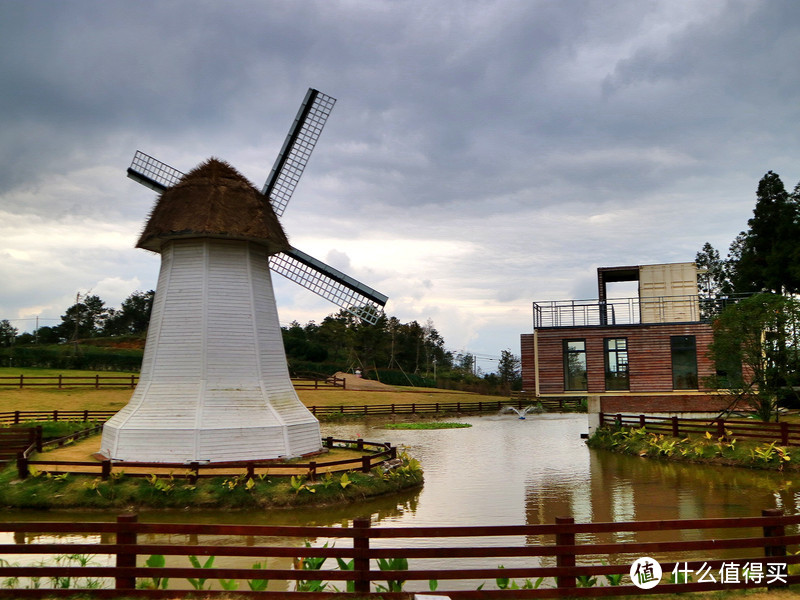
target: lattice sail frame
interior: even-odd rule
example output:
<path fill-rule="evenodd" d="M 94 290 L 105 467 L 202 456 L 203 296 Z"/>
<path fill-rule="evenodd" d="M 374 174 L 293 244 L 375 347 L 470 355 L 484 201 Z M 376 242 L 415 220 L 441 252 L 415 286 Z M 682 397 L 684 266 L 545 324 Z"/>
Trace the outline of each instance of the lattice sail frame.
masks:
<path fill-rule="evenodd" d="M 292 247 L 288 252 L 273 255 L 268 259 L 271 270 L 295 282 L 363 320 L 374 325 L 381 316 L 388 297 L 301 251 Z M 282 216 L 336 100 L 314 89 L 309 89 L 287 136 L 280 153 L 262 191 L 269 199 L 277 215 Z M 160 193 L 173 186 L 185 176 L 183 172 L 140 151 L 136 151 L 127 173 L 128 177 Z"/>
<path fill-rule="evenodd" d="M 262 190 L 263 194 L 269 198 L 275 212 L 278 216 L 282 215 L 296 187 L 326 122 L 337 100 L 314 89 L 309 89 Z"/>
<path fill-rule="evenodd" d="M 343 273 L 294 248 L 288 252 L 271 255 L 269 261 L 271 270 L 293 281 L 346 310 L 352 314 L 373 325 L 377 323 L 383 313 L 382 309 L 388 299 L 388 297 L 351 278 Z"/>

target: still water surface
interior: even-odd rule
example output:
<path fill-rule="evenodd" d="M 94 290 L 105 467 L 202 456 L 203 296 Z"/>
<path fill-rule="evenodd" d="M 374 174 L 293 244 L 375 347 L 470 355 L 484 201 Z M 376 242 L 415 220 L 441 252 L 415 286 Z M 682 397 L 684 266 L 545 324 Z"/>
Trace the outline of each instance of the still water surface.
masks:
<path fill-rule="evenodd" d="M 376 418 L 341 424 L 323 424 L 323 435 L 343 439 L 363 439 L 400 445 L 420 461 L 426 475 L 423 488 L 358 504 L 329 508 L 259 511 L 140 511 L 140 520 L 212 523 L 247 523 L 269 525 L 345 525 L 357 517 L 371 517 L 374 527 L 414 526 L 552 524 L 557 516 L 573 516 L 577 522 L 588 522 L 745 516 L 757 516 L 763 508 L 780 508 L 790 515 L 800 513 L 800 474 L 796 483 L 791 475 L 734 468 L 687 465 L 623 456 L 588 449 L 579 435 L 587 431 L 586 415 L 574 414 L 529 415 L 524 421 L 512 415 L 464 417 L 455 420 L 472 424 L 472 428 L 433 430 L 388 430 L 381 427 L 386 421 Z M 3 520 L 111 520 L 117 513 L 77 512 L 25 512 L 5 512 Z M 628 533 L 595 541 L 629 540 Z"/>

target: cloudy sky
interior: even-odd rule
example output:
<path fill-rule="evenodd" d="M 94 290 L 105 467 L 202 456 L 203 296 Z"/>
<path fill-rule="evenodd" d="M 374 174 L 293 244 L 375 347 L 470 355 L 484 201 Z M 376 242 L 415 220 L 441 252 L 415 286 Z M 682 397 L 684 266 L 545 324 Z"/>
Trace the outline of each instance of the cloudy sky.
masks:
<path fill-rule="evenodd" d="M 504 348 L 519 353 L 519 334 L 531 331 L 531 301 L 596 297 L 596 267 L 690 261 L 706 240 L 724 252 L 751 215 L 758 181 L 767 170 L 777 171 L 790 190 L 800 178 L 800 4 L 793 0 L 735 1 L 628 0 L 366 1 L 82 1 L 0 0 L 0 315 L 24 331 L 38 314 L 41 324 L 55 324 L 78 292 L 93 292 L 115 307 L 131 292 L 155 288 L 159 257 L 133 247 L 156 195 L 124 176 L 137 148 L 185 172 L 211 155 L 226 159 L 261 187 L 308 86 L 319 89 L 339 100 L 282 222 L 293 244 L 390 296 L 387 312 L 403 321 L 432 319 L 449 348 L 497 357 Z M 322 320 L 336 308 L 277 275 L 275 279 L 281 322 Z"/>

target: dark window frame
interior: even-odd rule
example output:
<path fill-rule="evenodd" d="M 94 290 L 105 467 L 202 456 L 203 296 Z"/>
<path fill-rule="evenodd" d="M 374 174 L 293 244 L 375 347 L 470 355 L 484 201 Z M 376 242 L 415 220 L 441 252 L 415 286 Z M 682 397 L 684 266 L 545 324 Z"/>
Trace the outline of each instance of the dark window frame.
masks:
<path fill-rule="evenodd" d="M 612 337 L 603 339 L 604 355 L 604 369 L 605 387 L 606 391 L 628 391 L 630 388 L 630 378 L 629 359 L 628 338 L 624 337 Z M 612 370 L 612 354 L 614 357 L 613 365 L 617 368 Z M 611 342 L 615 342 L 615 347 L 611 348 Z M 624 355 L 624 361 L 619 360 L 622 355 Z M 617 346 L 621 341 L 624 347 Z"/>
<path fill-rule="evenodd" d="M 586 342 L 585 338 L 577 338 L 575 339 L 566 339 L 562 340 L 563 360 L 564 386 L 564 391 L 588 391 L 588 367 L 586 346 Z M 571 357 L 578 357 L 582 355 L 582 361 L 583 371 L 582 382 L 577 382 L 577 387 L 573 387 L 573 382 L 576 378 L 570 369 Z M 582 350 L 569 349 L 571 343 L 580 343 L 584 346 Z"/>
<path fill-rule="evenodd" d="M 697 344 L 695 335 L 674 335 L 670 337 L 670 347 L 673 390 L 688 390 L 699 389 L 698 367 L 697 360 Z"/>

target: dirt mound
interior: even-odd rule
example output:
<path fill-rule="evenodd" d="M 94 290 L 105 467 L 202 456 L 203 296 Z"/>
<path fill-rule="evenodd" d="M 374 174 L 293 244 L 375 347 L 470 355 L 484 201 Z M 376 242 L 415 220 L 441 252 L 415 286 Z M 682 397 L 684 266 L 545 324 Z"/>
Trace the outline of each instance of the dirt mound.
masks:
<path fill-rule="evenodd" d="M 374 380 L 370 380 L 359 377 L 353 374 L 341 372 L 337 372 L 334 376 L 340 379 L 345 379 L 346 383 L 346 389 L 356 391 L 396 391 L 395 387 L 384 384 Z"/>

